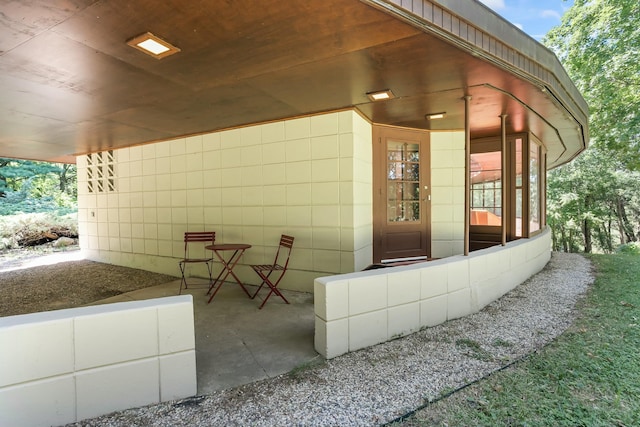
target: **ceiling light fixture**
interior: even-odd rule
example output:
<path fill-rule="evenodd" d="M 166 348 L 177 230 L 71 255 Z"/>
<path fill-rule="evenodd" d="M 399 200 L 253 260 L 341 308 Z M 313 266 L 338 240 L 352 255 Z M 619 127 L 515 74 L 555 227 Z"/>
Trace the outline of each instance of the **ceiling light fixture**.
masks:
<path fill-rule="evenodd" d="M 441 119 L 445 117 L 446 116 L 446 112 L 441 112 L 439 113 L 427 114 L 425 117 L 425 118 L 430 120 Z"/>
<path fill-rule="evenodd" d="M 395 96 L 391 90 L 387 89 L 385 90 L 372 92 L 368 92 L 367 95 L 371 101 L 379 101 L 391 99 L 395 98 Z"/>
<path fill-rule="evenodd" d="M 170 55 L 180 52 L 179 48 L 147 31 L 146 33 L 142 34 L 127 41 L 128 45 L 141 51 L 157 59 L 161 59 Z"/>

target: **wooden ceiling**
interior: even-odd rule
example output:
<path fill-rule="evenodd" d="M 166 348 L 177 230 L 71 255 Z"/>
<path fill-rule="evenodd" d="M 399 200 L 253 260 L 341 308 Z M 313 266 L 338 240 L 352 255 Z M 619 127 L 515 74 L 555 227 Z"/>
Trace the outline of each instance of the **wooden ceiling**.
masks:
<path fill-rule="evenodd" d="M 551 166 L 568 160 L 585 147 L 586 127 L 554 94 L 469 49 L 464 49 L 369 2 L 356 0 L 246 0 L 242 2 L 215 0 L 168 1 L 146 0 L 37 0 L 3 3 L 0 26 L 0 156 L 72 163 L 75 155 L 123 147 L 244 125 L 352 107 L 375 123 L 436 130 L 464 128 L 464 95 L 471 95 L 470 119 L 473 138 L 500 134 L 500 114 L 508 114 L 508 132 L 532 131 L 548 147 Z M 148 30 L 182 49 L 180 53 L 158 60 L 126 45 L 126 41 Z M 366 93 L 390 88 L 397 98 L 375 103 L 369 100 Z M 426 121 L 425 114 L 446 111 L 445 120 Z"/>

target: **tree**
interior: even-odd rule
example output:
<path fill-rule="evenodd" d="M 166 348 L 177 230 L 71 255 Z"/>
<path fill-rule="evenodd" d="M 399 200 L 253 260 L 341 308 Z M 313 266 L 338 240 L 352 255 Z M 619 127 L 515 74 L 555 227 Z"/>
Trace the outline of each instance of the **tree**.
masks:
<path fill-rule="evenodd" d="M 555 52 L 590 106 L 590 131 L 592 144 L 597 145 L 607 154 L 616 158 L 629 170 L 640 170 L 640 2 L 636 0 L 575 0 L 574 5 L 564 14 L 560 25 L 552 29 L 542 41 Z"/>
<path fill-rule="evenodd" d="M 574 5 L 563 15 L 561 25 L 551 30 L 543 42 L 554 51 L 590 106 L 590 148 L 573 162 L 549 173 L 548 222 L 551 228 L 555 250 L 590 252 L 594 249 L 611 252 L 617 245 L 639 240 L 640 230 L 640 4 L 637 0 L 575 0 Z"/>
<path fill-rule="evenodd" d="M 20 212 L 39 212 L 62 208 L 75 210 L 77 197 L 76 170 L 75 165 L 68 165 L 4 158 L 0 158 L 0 216 Z"/>

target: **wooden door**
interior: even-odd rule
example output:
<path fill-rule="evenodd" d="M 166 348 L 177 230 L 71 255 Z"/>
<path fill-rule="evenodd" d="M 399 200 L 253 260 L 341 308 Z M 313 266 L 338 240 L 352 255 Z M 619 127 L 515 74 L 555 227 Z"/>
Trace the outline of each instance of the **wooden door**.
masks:
<path fill-rule="evenodd" d="M 430 191 L 429 136 L 426 131 L 411 130 L 399 128 L 376 126 L 373 132 L 374 141 L 373 158 L 373 181 L 374 259 L 376 263 L 394 260 L 428 258 L 430 254 Z"/>

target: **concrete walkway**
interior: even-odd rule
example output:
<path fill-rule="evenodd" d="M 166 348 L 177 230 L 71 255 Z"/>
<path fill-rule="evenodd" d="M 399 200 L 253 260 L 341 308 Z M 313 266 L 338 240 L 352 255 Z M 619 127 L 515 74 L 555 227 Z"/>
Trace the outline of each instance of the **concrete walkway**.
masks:
<path fill-rule="evenodd" d="M 185 291 L 193 296 L 194 306 L 198 395 L 271 378 L 308 364 L 322 357 L 314 350 L 314 318 L 313 295 L 299 292 L 282 291 L 291 304 L 285 304 L 278 296 L 272 296 L 263 309 L 259 310 L 260 296 L 267 294 L 264 289 L 255 300 L 251 300 L 236 283 L 224 283 L 212 302 L 208 304 L 206 281 L 192 278 L 188 282 L 196 284 Z M 173 296 L 178 294 L 179 280 L 161 285 L 139 290 L 100 301 L 101 304 Z M 250 293 L 256 288 L 248 286 Z"/>

